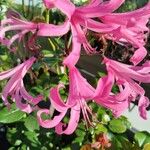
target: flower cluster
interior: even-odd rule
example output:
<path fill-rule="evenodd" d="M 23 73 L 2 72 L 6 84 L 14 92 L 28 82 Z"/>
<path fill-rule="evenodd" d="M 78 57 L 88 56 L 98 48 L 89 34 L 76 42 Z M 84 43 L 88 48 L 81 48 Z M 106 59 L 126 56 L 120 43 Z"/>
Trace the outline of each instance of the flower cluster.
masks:
<path fill-rule="evenodd" d="M 37 108 L 38 103 L 44 98 L 40 95 L 35 98 L 30 95 L 26 90 L 24 86 L 23 79 L 28 70 L 30 69 L 34 62 L 39 60 L 34 56 L 33 56 L 13 69 L 0 73 L 0 80 L 2 80 L 10 78 L 2 93 L 2 99 L 6 105 L 11 105 L 8 101 L 8 96 L 10 96 L 20 110 L 30 113 L 36 109 L 38 121 L 41 126 L 45 128 L 51 128 L 55 127 L 55 131 L 59 134 L 70 134 L 74 132 L 77 127 L 81 112 L 84 119 L 88 124 L 92 124 L 90 114 L 92 117 L 92 112 L 87 103 L 89 101 L 96 103 L 109 109 L 113 112 L 114 116 L 119 117 L 122 113 L 122 112 L 128 108 L 131 102 L 138 100 L 139 115 L 145 119 L 147 118 L 146 109 L 149 105 L 149 100 L 145 95 L 145 90 L 141 87 L 140 83 L 150 83 L 150 60 L 142 64 L 142 60 L 146 57 L 147 51 L 145 47 L 145 41 L 149 32 L 149 28 L 147 26 L 150 16 L 150 3 L 140 9 L 124 13 L 117 13 L 116 10 L 123 4 L 125 0 L 110 0 L 106 1 L 102 0 L 91 0 L 85 5 L 76 7 L 70 0 L 42 0 L 47 9 L 58 8 L 66 17 L 64 23 L 59 25 L 50 24 L 42 22 L 30 22 L 26 20 L 17 13 L 10 10 L 6 13 L 7 18 L 1 21 L 0 30 L 0 40 L 1 44 L 6 45 L 10 50 L 16 52 L 13 44 L 16 40 L 20 41 L 23 40 L 25 35 L 30 32 L 30 37 L 26 45 L 30 49 L 34 51 L 39 48 L 35 43 L 36 37 L 57 37 L 65 35 L 70 31 L 72 35 L 72 47 L 69 55 L 64 58 L 63 65 L 69 69 L 69 92 L 67 100 L 63 101 L 58 91 L 65 86 L 61 83 L 57 86 L 50 89 L 49 100 L 50 98 L 51 106 L 60 114 L 52 116 L 52 119 L 43 120 L 42 114 L 52 115 L 53 114 L 50 109 L 45 109 Z M 130 60 L 130 64 L 125 64 L 111 59 L 106 56 L 102 55 L 104 64 L 106 65 L 107 75 L 99 79 L 96 88 L 92 87 L 82 75 L 76 67 L 76 65 L 80 57 L 80 53 L 82 48 L 86 51 L 87 54 L 92 54 L 96 53 L 96 49 L 91 46 L 86 34 L 90 31 L 95 33 L 99 36 L 122 45 L 130 44 L 133 48 L 133 54 Z M 63 123 L 63 119 L 69 110 L 70 118 L 68 124 Z M 6 32 L 13 31 L 14 35 L 10 38 L 7 39 Z M 113 86 L 118 86 L 118 93 L 113 93 L 112 90 Z"/>

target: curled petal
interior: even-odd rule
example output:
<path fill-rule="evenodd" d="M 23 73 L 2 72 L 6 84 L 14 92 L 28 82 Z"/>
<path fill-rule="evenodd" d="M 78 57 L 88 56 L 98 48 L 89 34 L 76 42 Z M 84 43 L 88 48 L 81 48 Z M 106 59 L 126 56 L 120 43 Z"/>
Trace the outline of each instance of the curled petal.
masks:
<path fill-rule="evenodd" d="M 113 60 L 107 59 L 105 57 L 104 61 L 107 65 L 108 70 L 111 69 L 112 69 L 118 77 L 118 75 L 122 76 L 122 80 L 124 77 L 124 79 L 129 80 L 129 78 L 133 79 L 137 81 L 145 83 L 149 83 L 150 81 L 150 74 L 147 73 L 143 74 L 145 73 L 140 73 L 136 71 L 133 68 L 135 67 L 131 65 L 127 65 Z M 138 68 L 136 65 L 136 69 Z"/>
<path fill-rule="evenodd" d="M 138 107 L 140 115 L 143 119 L 147 119 L 147 115 L 146 111 L 148 111 L 146 109 L 149 105 L 150 103 L 148 98 L 144 96 L 141 96 L 139 100 L 138 105 L 139 109 Z"/>
<path fill-rule="evenodd" d="M 133 53 L 135 54 L 131 57 L 130 61 L 135 65 L 136 65 L 142 61 L 145 57 L 147 54 L 147 50 L 143 47 L 140 48 Z"/>
<path fill-rule="evenodd" d="M 62 120 L 65 115 L 67 110 L 61 113 L 57 116 L 53 116 L 55 117 L 52 119 L 43 120 L 41 115 L 44 114 L 49 115 L 50 113 L 48 109 L 42 109 L 38 111 L 37 114 L 37 118 L 40 125 L 45 128 L 52 128 L 59 124 L 61 120 Z"/>
<path fill-rule="evenodd" d="M 130 95 L 131 90 L 130 92 L 131 89 L 128 83 L 125 83 L 124 85 L 124 89 L 123 89 L 118 93 L 116 95 L 112 95 L 112 98 L 113 96 L 115 100 L 116 99 L 118 101 L 122 101 L 126 99 L 128 99 L 128 98 Z"/>
<path fill-rule="evenodd" d="M 43 0 L 46 7 L 50 9 L 54 7 L 58 8 L 60 10 L 70 19 L 73 14 L 75 10 L 75 5 L 71 2 L 69 1 L 71 0 Z"/>
<path fill-rule="evenodd" d="M 64 131 L 63 128 L 64 127 L 65 127 L 63 123 L 59 123 L 56 127 L 55 130 L 57 134 L 72 134 L 75 130 L 77 127 L 79 121 L 80 115 L 80 105 L 78 104 L 76 105 L 75 106 L 71 108 L 70 117 L 70 119 L 68 125 Z"/>
<path fill-rule="evenodd" d="M 20 93 L 24 99 L 28 101 L 30 103 L 34 105 L 38 104 L 43 98 L 43 96 L 41 95 L 39 95 L 35 97 L 31 96 L 26 90 L 23 83 L 23 79 L 21 82 L 21 84 Z"/>
<path fill-rule="evenodd" d="M 23 103 L 22 101 L 22 97 L 20 97 L 19 89 L 17 90 L 16 91 L 16 92 L 14 96 L 17 108 L 18 108 L 22 111 L 26 112 L 27 113 L 31 113 L 32 111 L 32 110 L 31 106 L 27 103 Z"/>
<path fill-rule="evenodd" d="M 94 98 L 99 97 L 104 97 L 104 98 L 108 97 L 111 92 L 114 82 L 114 76 L 111 71 L 109 71 L 107 76 L 100 78 L 98 82 L 96 90 L 94 96 Z"/>
<path fill-rule="evenodd" d="M 59 92 L 60 88 L 61 88 L 65 87 L 61 84 L 60 83 L 57 87 L 53 88 L 51 88 L 50 93 L 50 97 L 52 105 L 57 111 L 62 112 L 64 112 L 67 108 L 68 110 L 68 107 L 63 101 L 60 96 Z"/>

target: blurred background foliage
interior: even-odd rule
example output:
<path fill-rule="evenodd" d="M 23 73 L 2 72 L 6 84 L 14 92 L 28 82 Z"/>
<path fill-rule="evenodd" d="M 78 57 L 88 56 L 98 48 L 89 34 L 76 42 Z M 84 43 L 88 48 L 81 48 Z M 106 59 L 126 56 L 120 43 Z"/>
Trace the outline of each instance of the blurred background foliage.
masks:
<path fill-rule="evenodd" d="M 122 116 L 117 119 L 112 116 L 111 112 L 90 102 L 89 104 L 92 109 L 94 114 L 97 116 L 98 120 L 93 127 L 86 128 L 85 123 L 82 118 L 77 129 L 72 135 L 56 135 L 54 129 L 44 129 L 39 126 L 36 119 L 36 112 L 34 112 L 29 115 L 17 109 L 13 103 L 10 111 L 4 106 L 1 99 L 0 104 L 0 149 L 3 150 L 7 149 L 12 150 L 79 150 L 77 149 L 85 150 L 96 149 L 96 145 L 100 145 L 97 149 L 120 150 L 150 150 L 150 135 L 147 131 L 140 132 L 132 129 L 132 126 L 126 117 Z M 38 44 L 41 46 L 39 60 L 33 66 L 31 71 L 26 75 L 24 80 L 26 88 L 33 95 L 40 93 L 44 95 L 44 101 L 38 105 L 44 108 L 49 107 L 50 103 L 48 97 L 50 87 L 57 85 L 61 81 L 67 86 L 66 90 L 68 90 L 68 83 L 67 70 L 62 71 L 61 64 L 62 58 L 66 55 L 62 49 L 69 49 L 70 45 L 70 32 L 67 35 L 60 38 L 47 38 L 37 39 Z M 4 19 L 6 10 L 11 8 L 20 13 L 25 19 L 37 22 L 44 22 L 58 24 L 62 23 L 65 17 L 58 10 L 54 9 L 50 11 L 45 9 L 41 1 L 29 0 L 21 0 L 17 4 L 15 0 L 0 0 L 0 19 Z M 14 43 L 17 48 L 17 53 L 15 54 L 11 52 L 4 46 L 0 45 L 0 72 L 13 67 L 27 58 L 30 54 L 25 51 L 22 43 Z M 146 4 L 148 0 L 126 0 L 126 3 L 117 11 L 124 12 L 139 8 Z M 87 3 L 87 0 L 72 0 L 75 4 L 79 6 Z M 7 81 L 0 81 L 0 92 L 2 90 Z M 105 73 L 99 72 L 96 79 L 94 79 L 95 83 Z M 65 90 L 61 90 L 61 94 L 64 99 L 67 95 Z M 117 88 L 114 87 L 114 92 L 117 92 Z M 68 121 L 67 116 L 64 121 Z M 27 39 L 31 35 L 27 35 Z"/>

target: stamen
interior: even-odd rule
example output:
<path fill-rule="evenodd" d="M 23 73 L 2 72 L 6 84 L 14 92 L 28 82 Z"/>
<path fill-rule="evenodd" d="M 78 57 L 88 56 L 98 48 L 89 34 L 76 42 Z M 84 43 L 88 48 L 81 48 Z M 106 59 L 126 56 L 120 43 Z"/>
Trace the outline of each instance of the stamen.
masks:
<path fill-rule="evenodd" d="M 82 111 L 83 117 L 85 121 L 87 129 L 90 127 L 88 126 L 93 126 L 94 127 L 93 123 L 92 122 L 89 117 L 88 112 L 92 117 L 92 112 L 88 106 L 87 105 L 84 99 L 81 98 L 79 101 L 80 105 Z"/>

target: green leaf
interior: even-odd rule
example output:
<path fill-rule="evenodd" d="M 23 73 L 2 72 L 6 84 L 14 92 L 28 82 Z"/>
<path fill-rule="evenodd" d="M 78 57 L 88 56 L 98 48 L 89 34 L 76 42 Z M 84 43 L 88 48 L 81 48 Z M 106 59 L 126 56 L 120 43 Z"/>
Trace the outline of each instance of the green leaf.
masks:
<path fill-rule="evenodd" d="M 39 130 L 39 125 L 36 118 L 33 116 L 29 116 L 25 119 L 25 123 L 24 124 L 26 128 L 30 131 Z"/>
<path fill-rule="evenodd" d="M 14 145 L 17 146 L 21 145 L 22 141 L 17 139 Z"/>
<path fill-rule="evenodd" d="M 107 133 L 107 129 L 104 125 L 99 123 L 98 125 L 97 123 L 95 130 L 96 128 L 95 132 L 96 134 L 103 133 Z"/>
<path fill-rule="evenodd" d="M 45 58 L 46 57 L 54 57 L 54 51 L 46 50 L 42 50 L 42 52 Z"/>
<path fill-rule="evenodd" d="M 120 141 L 114 136 L 113 135 L 111 142 L 111 148 L 109 149 L 114 150 L 122 150 L 122 145 Z"/>
<path fill-rule="evenodd" d="M 0 112 L 0 122 L 3 123 L 12 123 L 16 122 L 20 120 L 24 117 L 25 117 L 26 114 L 18 109 L 18 107 L 17 109 L 14 103 L 13 105 L 12 103 L 11 108 L 9 111 L 7 107 L 4 107 Z"/>
<path fill-rule="evenodd" d="M 0 58 L 4 61 L 6 61 L 8 58 L 8 56 L 6 55 L 1 55 Z"/>
<path fill-rule="evenodd" d="M 16 150 L 16 148 L 15 147 L 11 147 L 7 150 Z"/>
<path fill-rule="evenodd" d="M 23 134 L 27 137 L 26 138 L 31 142 L 31 145 L 35 147 L 40 144 L 40 140 L 39 142 L 38 137 L 39 134 L 35 132 L 27 131 Z"/>
<path fill-rule="evenodd" d="M 125 124 L 120 120 L 118 119 L 115 119 L 111 120 L 109 124 L 109 128 L 112 132 L 117 133 L 124 133 L 126 130 L 127 129 Z"/>
<path fill-rule="evenodd" d="M 144 142 L 146 139 L 146 134 L 142 132 L 138 132 L 134 134 L 136 135 L 134 137 L 137 142 L 138 143 L 140 147 L 144 144 Z"/>
<path fill-rule="evenodd" d="M 128 129 L 131 128 L 131 123 L 127 120 L 129 119 L 124 116 L 122 116 L 119 118 L 124 124 L 124 126 L 125 124 Z"/>

